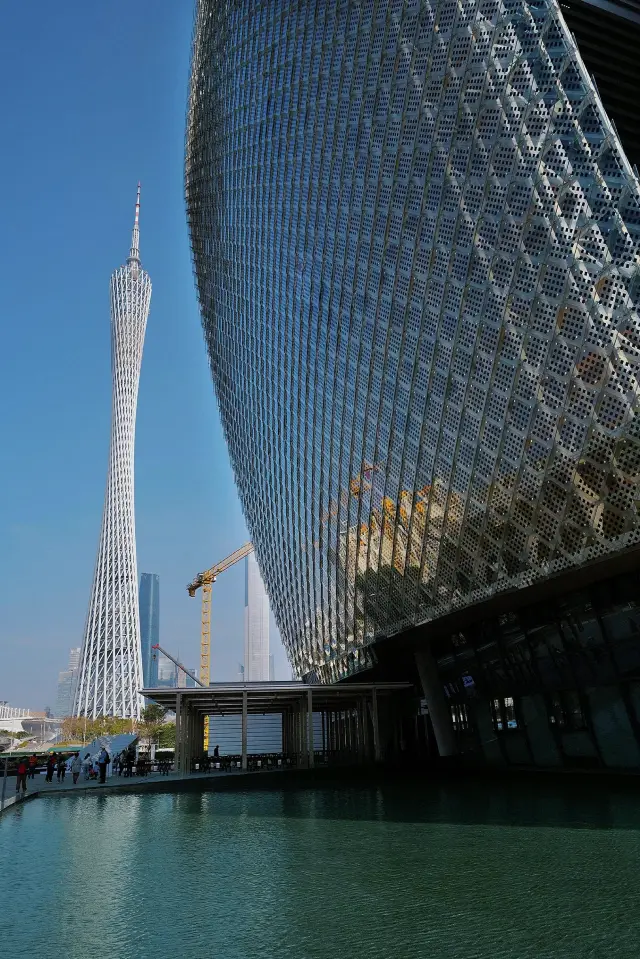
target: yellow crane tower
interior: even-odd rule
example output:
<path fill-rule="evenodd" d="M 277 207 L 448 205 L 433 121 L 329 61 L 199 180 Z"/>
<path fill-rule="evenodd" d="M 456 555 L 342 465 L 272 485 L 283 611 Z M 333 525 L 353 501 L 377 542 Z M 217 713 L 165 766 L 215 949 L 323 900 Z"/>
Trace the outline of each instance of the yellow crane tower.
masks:
<path fill-rule="evenodd" d="M 195 596 L 198 589 L 202 589 L 201 646 L 201 656 L 199 678 L 204 686 L 208 686 L 210 679 L 211 597 L 212 585 L 216 582 L 217 576 L 250 554 L 254 548 L 253 544 L 248 542 L 224 559 L 198 575 L 187 587 L 188 592 L 191 597 Z M 204 734 L 204 752 L 208 752 L 209 740 L 209 718 L 206 716 Z"/>

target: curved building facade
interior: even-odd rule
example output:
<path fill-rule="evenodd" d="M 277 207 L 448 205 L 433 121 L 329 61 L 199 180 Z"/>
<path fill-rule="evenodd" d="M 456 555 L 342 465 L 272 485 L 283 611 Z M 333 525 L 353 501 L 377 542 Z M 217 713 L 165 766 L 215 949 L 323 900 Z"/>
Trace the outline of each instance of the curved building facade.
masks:
<path fill-rule="evenodd" d="M 237 484 L 264 580 L 289 655 L 297 672 L 333 680 L 370 664 L 371 641 L 640 541 L 637 508 L 640 457 L 638 408 L 640 349 L 638 240 L 640 233 L 640 187 L 555 0 L 375 0 L 316 2 L 198 0 L 187 133 L 186 193 L 197 284 L 212 372 Z"/>

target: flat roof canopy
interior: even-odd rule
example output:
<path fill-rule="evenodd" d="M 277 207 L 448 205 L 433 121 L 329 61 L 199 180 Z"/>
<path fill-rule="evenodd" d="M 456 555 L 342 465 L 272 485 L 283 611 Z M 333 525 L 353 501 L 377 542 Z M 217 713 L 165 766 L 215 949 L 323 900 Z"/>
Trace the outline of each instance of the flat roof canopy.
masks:
<path fill-rule="evenodd" d="M 169 710 L 176 711 L 177 697 L 181 698 L 181 708 L 188 706 L 190 710 L 202 715 L 242 715 L 244 695 L 246 691 L 247 711 L 254 714 L 279 713 L 288 708 L 297 708 L 311 693 L 313 709 L 318 711 L 332 709 L 346 708 L 372 696 L 374 690 L 377 697 L 393 695 L 398 692 L 411 690 L 412 685 L 408 683 L 349 683 L 329 685 L 312 685 L 294 681 L 282 682 L 213 683 L 206 687 L 168 687 L 146 688 L 140 690 L 141 694 Z"/>

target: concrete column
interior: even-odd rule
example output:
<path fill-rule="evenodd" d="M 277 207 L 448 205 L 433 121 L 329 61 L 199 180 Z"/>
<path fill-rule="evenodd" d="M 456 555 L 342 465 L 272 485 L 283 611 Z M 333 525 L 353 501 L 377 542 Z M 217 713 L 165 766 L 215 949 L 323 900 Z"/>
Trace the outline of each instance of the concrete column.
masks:
<path fill-rule="evenodd" d="M 379 731 L 378 712 L 377 691 L 375 687 L 372 690 L 372 699 L 371 708 L 373 732 L 373 741 L 374 761 L 378 763 L 381 759 L 380 740 Z"/>
<path fill-rule="evenodd" d="M 182 738 L 183 732 L 182 701 L 182 695 L 179 693 L 176 694 L 176 741 L 174 757 L 174 773 L 181 773 Z"/>
<path fill-rule="evenodd" d="M 185 731 L 185 747 L 183 753 L 183 774 L 188 775 L 191 768 L 191 761 L 193 737 L 192 723 L 193 719 L 192 712 L 188 704 L 185 707 L 185 721 L 184 725 Z"/>
<path fill-rule="evenodd" d="M 295 706 L 292 706 L 288 716 L 288 750 L 290 758 L 293 759 L 297 756 L 297 751 L 296 720 Z"/>
<path fill-rule="evenodd" d="M 350 705 L 349 710 L 349 752 L 352 761 L 358 750 L 357 730 L 356 721 L 356 716 L 354 707 Z"/>
<path fill-rule="evenodd" d="M 248 705 L 247 691 L 245 688 L 242 695 L 242 770 L 245 771 L 248 769 L 247 744 L 247 734 L 248 714 L 247 703 Z"/>
<path fill-rule="evenodd" d="M 356 711 L 357 733 L 358 760 L 360 764 L 365 763 L 366 757 L 364 731 L 364 710 L 362 700 L 358 700 Z"/>
<path fill-rule="evenodd" d="M 429 647 L 425 645 L 415 653 L 415 657 L 420 679 L 430 716 L 440 756 L 444 757 L 454 755 L 458 752 L 450 710 L 445 698 L 443 686 L 438 673 L 436 662 Z"/>
<path fill-rule="evenodd" d="M 307 735 L 308 757 L 308 764 L 309 768 L 314 768 L 314 741 L 313 718 L 313 709 L 312 690 L 310 687 L 307 694 Z"/>
<path fill-rule="evenodd" d="M 352 745 L 351 738 L 351 712 L 350 708 L 344 709 L 344 727 L 345 747 L 345 751 L 348 759 L 350 759 L 351 749 Z"/>
<path fill-rule="evenodd" d="M 290 759 L 294 758 L 295 752 L 295 740 L 294 717 L 293 709 L 289 706 L 286 719 L 287 743 L 287 752 Z"/>
<path fill-rule="evenodd" d="M 307 766 L 308 756 L 307 758 L 306 731 L 306 704 L 304 694 L 300 699 L 298 704 L 297 719 L 298 745 L 298 764 L 301 768 Z"/>
<path fill-rule="evenodd" d="M 368 698 L 365 696 L 362 703 L 363 725 L 363 733 L 365 756 L 367 762 L 371 760 L 371 741 L 369 719 L 369 713 Z"/>
<path fill-rule="evenodd" d="M 198 751 L 199 763 L 205 755 L 204 744 L 204 737 L 205 715 L 198 714 L 196 721 L 196 741 L 198 745 Z"/>

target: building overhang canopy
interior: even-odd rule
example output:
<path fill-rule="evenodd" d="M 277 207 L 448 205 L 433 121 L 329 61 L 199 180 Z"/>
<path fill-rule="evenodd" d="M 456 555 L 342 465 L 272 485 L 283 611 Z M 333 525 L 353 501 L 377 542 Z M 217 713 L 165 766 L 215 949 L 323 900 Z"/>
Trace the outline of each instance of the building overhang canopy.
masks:
<path fill-rule="evenodd" d="M 141 694 L 166 709 L 176 712 L 179 700 L 181 709 L 187 708 L 198 715 L 241 715 L 243 711 L 243 700 L 246 692 L 247 712 L 255 714 L 280 713 L 288 709 L 297 709 L 303 701 L 307 702 L 310 693 L 314 711 L 347 709 L 371 697 L 375 691 L 377 697 L 388 697 L 402 691 L 407 692 L 413 687 L 408 683 L 345 683 L 329 685 L 315 685 L 298 682 L 249 682 L 245 683 L 214 683 L 206 687 L 194 688 L 166 687 L 141 689 Z"/>

